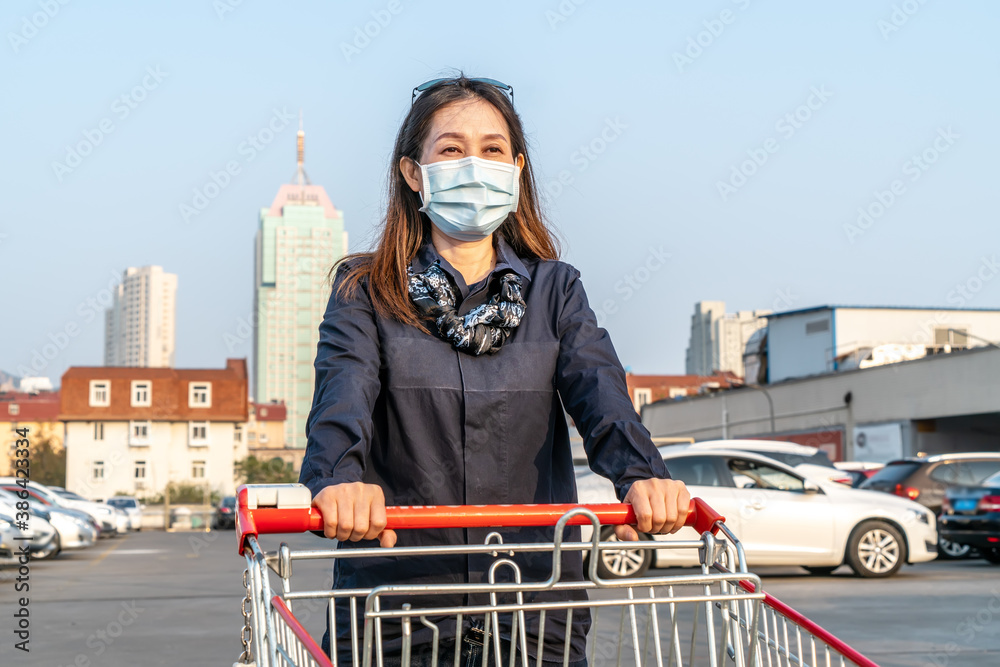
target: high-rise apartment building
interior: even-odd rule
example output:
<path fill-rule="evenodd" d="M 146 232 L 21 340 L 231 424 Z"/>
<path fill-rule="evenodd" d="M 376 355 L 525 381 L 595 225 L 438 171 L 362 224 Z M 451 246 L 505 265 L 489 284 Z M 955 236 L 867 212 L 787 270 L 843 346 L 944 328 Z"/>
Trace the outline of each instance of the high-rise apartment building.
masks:
<path fill-rule="evenodd" d="M 305 425 L 311 406 L 314 387 L 314 363 L 318 340 L 318 328 L 329 300 L 331 287 L 327 277 L 332 264 L 347 252 L 347 238 L 342 213 L 334 207 L 323 187 L 311 184 L 304 170 L 304 135 L 300 124 L 297 140 L 298 166 L 293 183 L 282 185 L 269 208 L 261 209 L 256 242 L 255 278 L 255 308 L 257 324 L 254 330 L 254 396 L 257 403 L 284 402 L 287 412 L 285 423 L 285 442 L 288 447 L 305 448 Z"/>
<path fill-rule="evenodd" d="M 728 371 L 740 377 L 744 376 L 743 354 L 748 340 L 753 333 L 767 324 L 766 316 L 772 312 L 765 310 L 745 311 L 729 314 L 725 313 L 725 303 L 720 301 L 703 301 L 695 304 L 695 311 L 691 319 L 691 329 L 690 340 L 686 355 L 686 373 L 693 375 L 708 375 Z"/>
<path fill-rule="evenodd" d="M 173 367 L 175 359 L 176 305 L 177 275 L 164 272 L 161 266 L 147 266 L 140 268 L 129 267 L 123 272 L 122 281 L 115 290 L 112 304 L 105 312 L 105 339 L 104 366 L 151 367 Z"/>

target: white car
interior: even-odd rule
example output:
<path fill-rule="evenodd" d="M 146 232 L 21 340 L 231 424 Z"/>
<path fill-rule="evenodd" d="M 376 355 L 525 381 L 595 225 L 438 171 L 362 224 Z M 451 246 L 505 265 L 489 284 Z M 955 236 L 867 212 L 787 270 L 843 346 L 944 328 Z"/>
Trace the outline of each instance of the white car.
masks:
<path fill-rule="evenodd" d="M 27 491 L 46 505 L 80 510 L 93 517 L 100 527 L 101 531 L 100 537 L 118 535 L 119 518 L 115 509 L 106 505 L 89 501 L 82 501 L 65 498 L 52 491 L 45 486 L 30 480 L 27 484 Z M 18 480 L 13 477 L 0 478 L 0 487 L 9 491 L 16 492 L 21 488 L 18 484 Z"/>
<path fill-rule="evenodd" d="M 127 496 L 117 496 L 105 500 L 106 504 L 116 508 L 125 513 L 128 518 L 128 530 L 140 531 L 142 523 L 142 506 L 136 498 Z"/>
<path fill-rule="evenodd" d="M 846 562 L 861 577 L 884 577 L 894 575 L 903 564 L 931 561 L 937 556 L 936 516 L 919 503 L 887 494 L 858 490 L 821 479 L 809 480 L 792 468 L 761 455 L 746 451 L 685 449 L 662 452 L 671 476 L 685 482 L 694 497 L 700 497 L 726 518 L 726 524 L 743 543 L 749 567 L 785 565 L 801 566 L 815 574 L 829 574 Z M 697 553 L 690 549 L 662 549 L 604 550 L 598 567 L 602 576 L 623 578 L 642 575 L 650 566 L 697 566 Z M 578 477 L 579 502 L 587 504 L 617 502 L 612 483 L 592 472 Z M 669 541 L 698 539 L 692 528 L 684 528 L 674 535 L 643 538 Z M 612 528 L 604 527 L 601 540 L 614 540 Z M 592 529 L 584 525 L 584 539 L 589 540 Z"/>
<path fill-rule="evenodd" d="M 850 475 L 838 469 L 823 450 L 813 447 L 790 442 L 765 440 L 734 439 L 724 440 L 705 441 L 679 446 L 687 449 L 700 450 L 717 450 L 721 449 L 747 451 L 764 455 L 792 467 L 804 476 L 813 479 L 825 479 L 850 486 L 853 480 Z"/>
<path fill-rule="evenodd" d="M 32 560 L 42 560 L 55 557 L 60 551 L 60 541 L 58 533 L 51 523 L 37 513 L 28 511 L 26 522 L 24 516 L 18 517 L 18 511 L 15 504 L 11 504 L 0 498 L 0 514 L 20 520 L 22 531 L 31 538 L 27 543 Z M 15 521 L 15 526 L 18 527 L 18 521 Z"/>
<path fill-rule="evenodd" d="M 22 533 L 14 526 L 14 517 L 8 515 L 0 514 L 0 566 L 7 565 L 18 565 L 17 551 L 19 542 L 17 539 Z"/>
<path fill-rule="evenodd" d="M 46 507 L 38 500 L 29 496 L 28 501 L 31 513 L 35 513 L 49 521 L 58 533 L 60 549 L 65 550 L 79 549 L 92 546 L 97 539 L 98 531 L 88 516 L 76 510 L 67 509 L 50 505 Z M 4 501 L 10 505 L 15 505 L 20 499 L 17 495 L 4 489 L 0 489 L 0 501 Z"/>

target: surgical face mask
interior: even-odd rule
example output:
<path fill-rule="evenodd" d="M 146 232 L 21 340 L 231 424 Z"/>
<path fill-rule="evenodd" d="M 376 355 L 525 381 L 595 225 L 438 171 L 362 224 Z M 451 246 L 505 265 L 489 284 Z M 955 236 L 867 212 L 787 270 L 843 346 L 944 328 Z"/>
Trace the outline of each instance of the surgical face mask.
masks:
<path fill-rule="evenodd" d="M 423 205 L 419 210 L 425 212 L 439 230 L 452 238 L 465 241 L 479 240 L 489 236 L 500 226 L 511 212 L 516 212 L 519 198 L 519 165 L 472 157 L 455 160 L 447 160 L 421 165 L 422 181 L 421 198 Z"/>

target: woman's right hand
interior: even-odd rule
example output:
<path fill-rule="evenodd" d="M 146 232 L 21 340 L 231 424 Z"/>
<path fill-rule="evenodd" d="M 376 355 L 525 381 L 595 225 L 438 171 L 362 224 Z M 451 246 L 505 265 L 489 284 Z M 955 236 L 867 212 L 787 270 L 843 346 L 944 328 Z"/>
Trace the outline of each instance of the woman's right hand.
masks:
<path fill-rule="evenodd" d="M 380 486 L 355 482 L 332 485 L 324 488 L 312 499 L 312 505 L 319 509 L 324 519 L 324 535 L 328 538 L 343 541 L 353 541 L 378 539 L 382 547 L 391 547 L 395 545 L 397 537 L 395 531 L 386 529 L 386 516 L 384 495 Z"/>

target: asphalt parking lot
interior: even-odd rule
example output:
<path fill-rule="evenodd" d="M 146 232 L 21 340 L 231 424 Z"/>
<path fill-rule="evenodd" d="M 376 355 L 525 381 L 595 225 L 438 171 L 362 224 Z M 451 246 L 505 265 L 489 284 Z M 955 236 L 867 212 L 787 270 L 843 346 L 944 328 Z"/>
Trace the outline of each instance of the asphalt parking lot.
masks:
<path fill-rule="evenodd" d="M 8 627 L 0 628 L 5 643 L 0 651 L 3 665 L 90 666 L 231 665 L 239 655 L 242 558 L 236 555 L 234 533 L 230 531 L 207 533 L 143 532 L 101 542 L 90 550 L 62 554 L 56 561 L 32 563 L 29 598 L 31 631 L 29 655 L 13 650 L 14 583 L 11 570 L 0 571 L 0 617 Z M 796 568 L 760 570 L 766 589 L 885 667 L 920 667 L 924 665 L 974 667 L 1000 664 L 1000 567 L 975 560 L 958 562 L 937 562 L 904 568 L 898 576 L 887 580 L 864 580 L 851 576 L 847 567 L 828 577 L 811 577 Z M 297 565 L 295 575 L 300 588 L 327 586 L 331 577 L 323 563 Z M 329 542 L 307 535 L 289 540 L 293 547 L 327 547 Z M 303 613 L 300 620 L 313 632 L 322 628 L 322 612 Z M 264 546 L 273 549 L 279 540 L 270 540 Z"/>

